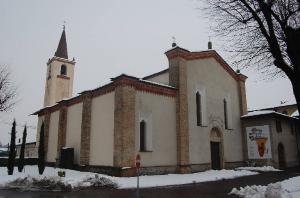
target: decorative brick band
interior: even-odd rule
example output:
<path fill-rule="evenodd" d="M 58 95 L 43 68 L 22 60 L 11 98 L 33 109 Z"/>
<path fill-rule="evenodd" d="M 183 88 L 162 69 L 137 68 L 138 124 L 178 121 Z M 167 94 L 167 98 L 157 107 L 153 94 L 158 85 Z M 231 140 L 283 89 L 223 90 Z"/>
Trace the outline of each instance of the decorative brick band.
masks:
<path fill-rule="evenodd" d="M 83 99 L 82 115 L 81 130 L 81 138 L 80 157 L 80 164 L 83 165 L 89 165 L 90 151 L 90 144 L 91 126 L 91 122 L 92 102 L 92 97 L 91 93 L 87 93 Z"/>
<path fill-rule="evenodd" d="M 236 81 L 241 80 L 245 77 L 248 78 L 245 76 L 243 74 L 243 77 L 237 75 L 237 74 L 228 64 L 215 50 L 204 51 L 200 52 L 191 52 L 185 49 L 178 47 L 175 48 L 170 50 L 165 53 L 169 60 L 173 59 L 177 57 L 184 58 L 182 59 L 188 60 L 205 59 L 210 58 L 214 58 Z"/>
<path fill-rule="evenodd" d="M 71 63 L 69 64 L 75 65 L 76 61 L 75 63 L 75 60 L 70 60 L 63 58 L 54 56 L 54 57 L 48 60 L 47 65 L 48 65 L 55 60 L 66 63 Z"/>
<path fill-rule="evenodd" d="M 67 107 L 64 106 L 64 107 L 60 109 L 59 114 L 58 132 L 58 136 L 57 151 L 57 157 L 60 158 L 60 152 L 63 146 L 64 147 L 66 144 L 66 139 L 67 121 L 67 111 L 68 111 Z"/>
<path fill-rule="evenodd" d="M 84 98 L 87 93 L 92 95 L 92 97 L 95 97 L 106 94 L 113 91 L 119 86 L 124 86 L 126 85 L 134 87 L 138 90 L 147 92 L 155 94 L 162 95 L 170 97 L 176 97 L 176 95 L 177 89 L 171 87 L 160 85 L 153 83 L 141 80 L 137 78 L 132 77 L 124 75 L 122 75 L 112 80 L 114 81 L 113 82 L 93 90 L 81 92 L 79 96 L 58 102 L 58 104 L 54 105 L 53 106 L 44 108 L 32 114 L 41 116 L 45 114 L 46 111 L 51 112 L 57 111 L 65 105 L 66 106 L 71 106 L 78 103 L 82 102 Z"/>
<path fill-rule="evenodd" d="M 114 167 L 126 167 L 134 165 L 135 147 L 135 103 L 136 91 L 134 87 L 130 86 L 124 86 L 120 86 L 115 89 L 115 100 L 114 123 Z"/>
<path fill-rule="evenodd" d="M 70 80 L 70 77 L 62 75 L 57 75 L 57 78 L 66 79 L 66 80 Z"/>

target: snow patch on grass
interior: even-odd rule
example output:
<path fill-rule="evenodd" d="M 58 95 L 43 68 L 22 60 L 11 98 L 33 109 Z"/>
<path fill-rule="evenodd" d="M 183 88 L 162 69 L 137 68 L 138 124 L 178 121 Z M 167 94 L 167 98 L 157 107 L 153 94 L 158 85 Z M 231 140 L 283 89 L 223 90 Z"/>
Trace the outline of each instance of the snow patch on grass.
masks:
<path fill-rule="evenodd" d="M 65 169 L 51 168 L 53 167 L 46 167 L 43 175 L 38 175 L 38 166 L 25 166 L 25 171 L 21 173 L 18 172 L 17 167 L 15 167 L 13 175 L 7 175 L 7 167 L 0 167 L 0 188 L 10 188 L 28 190 L 38 189 L 49 190 L 74 190 L 84 188 L 98 187 L 102 187 L 117 188 L 117 184 L 111 181 L 107 176 L 94 173 L 77 171 Z M 64 170 L 66 173 L 66 177 L 58 177 L 57 171 Z"/>

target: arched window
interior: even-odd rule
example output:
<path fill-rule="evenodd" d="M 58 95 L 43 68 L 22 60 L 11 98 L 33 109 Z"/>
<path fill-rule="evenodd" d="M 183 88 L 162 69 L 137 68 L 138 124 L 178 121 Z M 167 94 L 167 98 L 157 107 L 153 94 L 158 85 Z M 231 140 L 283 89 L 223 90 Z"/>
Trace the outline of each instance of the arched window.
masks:
<path fill-rule="evenodd" d="M 146 151 L 146 123 L 143 119 L 140 123 L 140 151 Z"/>
<path fill-rule="evenodd" d="M 60 75 L 67 75 L 67 69 L 66 65 L 61 65 Z"/>
<path fill-rule="evenodd" d="M 196 95 L 196 110 L 197 122 L 197 126 L 202 126 L 202 111 L 201 100 L 201 96 L 199 92 L 197 92 Z"/>
<path fill-rule="evenodd" d="M 225 129 L 228 129 L 228 109 L 227 104 L 228 106 L 226 99 L 223 100 L 224 115 L 224 119 Z"/>

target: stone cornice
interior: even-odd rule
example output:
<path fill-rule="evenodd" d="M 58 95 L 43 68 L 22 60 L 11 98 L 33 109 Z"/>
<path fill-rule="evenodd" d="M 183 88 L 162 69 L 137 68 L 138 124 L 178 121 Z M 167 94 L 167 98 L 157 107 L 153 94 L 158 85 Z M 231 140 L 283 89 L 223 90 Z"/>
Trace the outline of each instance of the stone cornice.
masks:
<path fill-rule="evenodd" d="M 68 63 L 73 65 L 77 64 L 76 63 L 74 59 L 72 60 L 70 60 L 54 56 L 53 58 L 52 56 L 52 58 L 48 60 L 47 65 L 51 64 L 54 60 L 56 60 L 61 62 Z"/>

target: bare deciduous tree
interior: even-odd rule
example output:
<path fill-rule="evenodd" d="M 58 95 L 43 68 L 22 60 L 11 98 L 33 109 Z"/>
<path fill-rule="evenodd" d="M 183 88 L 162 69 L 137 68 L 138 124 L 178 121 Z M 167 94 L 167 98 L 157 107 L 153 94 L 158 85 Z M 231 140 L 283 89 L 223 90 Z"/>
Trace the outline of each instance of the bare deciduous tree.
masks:
<path fill-rule="evenodd" d="M 6 67 L 2 67 L 0 65 L 0 112 L 4 112 L 10 110 L 13 106 L 15 104 L 16 90 L 16 89 L 11 82 L 10 78 L 10 74 Z"/>
<path fill-rule="evenodd" d="M 215 23 L 212 24 L 218 35 L 226 38 L 228 51 L 234 52 L 236 58 L 235 62 L 245 67 L 257 67 L 270 74 L 275 75 L 280 75 L 284 74 L 288 77 L 292 84 L 294 93 L 299 110 L 300 108 L 300 0 L 207 0 L 207 5 L 206 10 Z"/>

